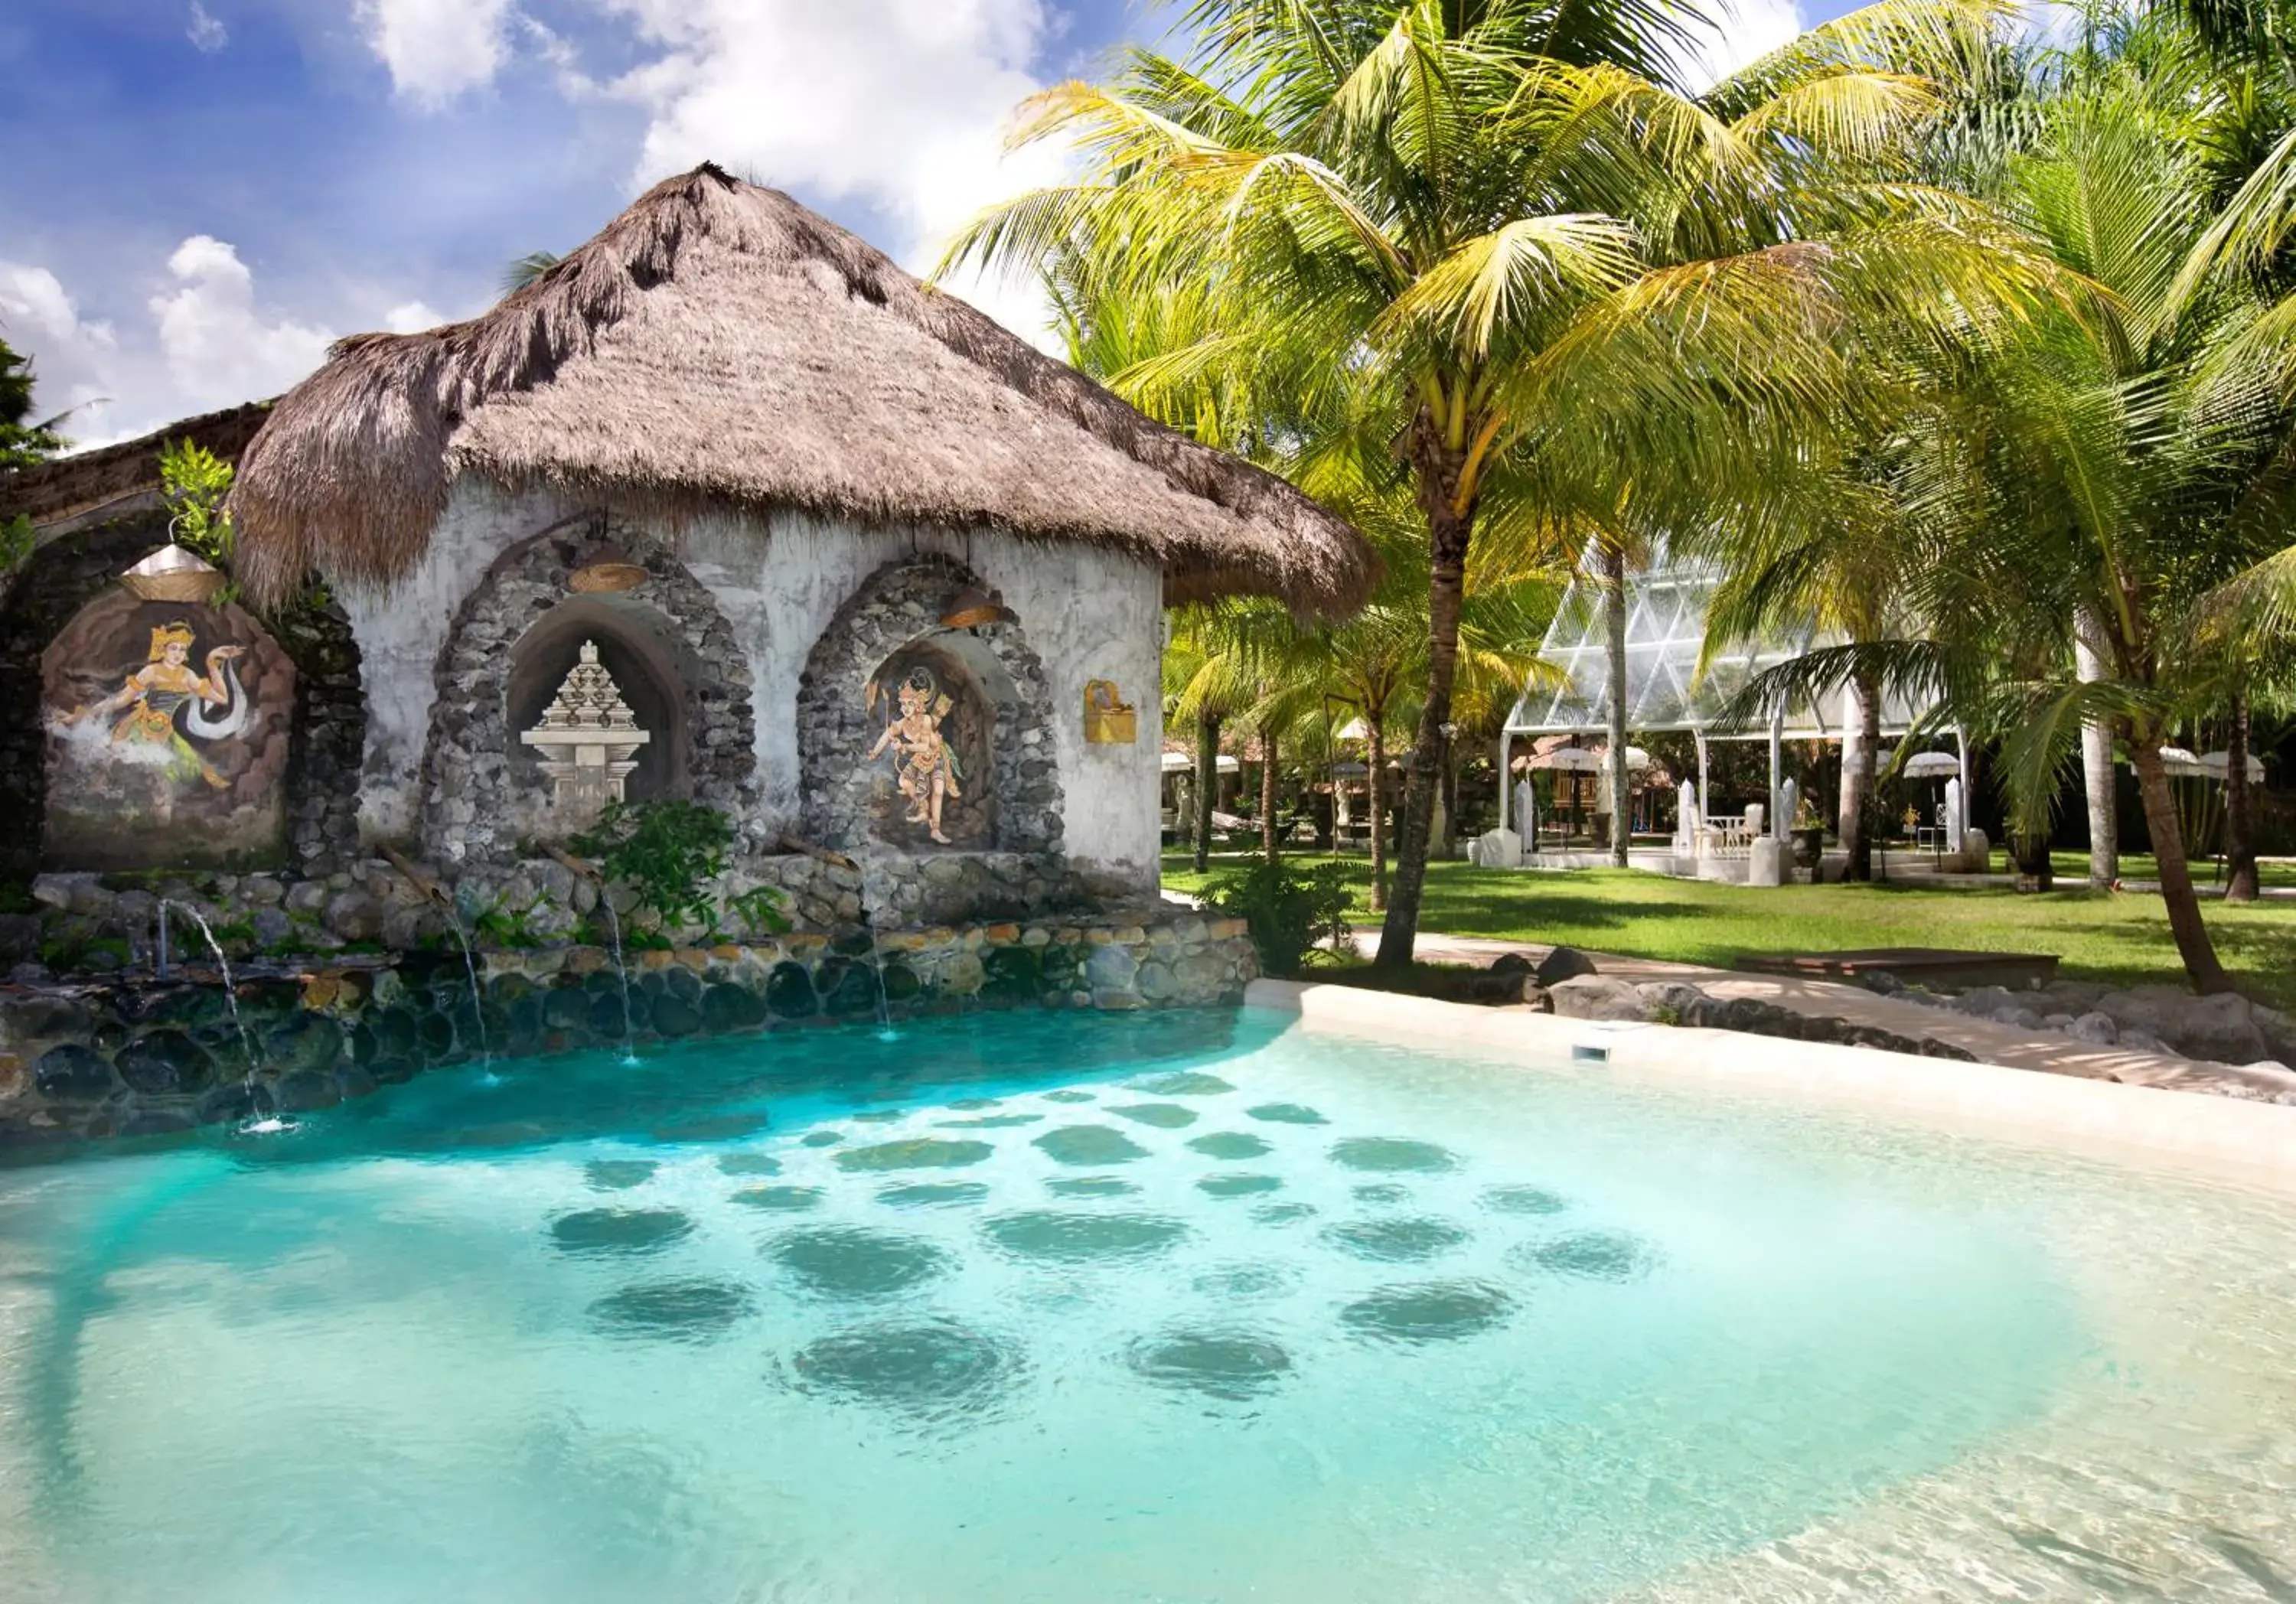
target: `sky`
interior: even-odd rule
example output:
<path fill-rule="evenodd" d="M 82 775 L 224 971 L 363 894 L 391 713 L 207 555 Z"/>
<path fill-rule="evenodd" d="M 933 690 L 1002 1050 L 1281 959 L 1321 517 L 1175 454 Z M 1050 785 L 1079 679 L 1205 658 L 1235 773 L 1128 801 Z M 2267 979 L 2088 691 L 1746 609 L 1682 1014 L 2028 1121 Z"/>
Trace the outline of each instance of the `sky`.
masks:
<path fill-rule="evenodd" d="M 788 191 L 922 273 L 953 231 L 984 206 L 1055 176 L 1057 151 L 1004 152 L 1002 131 L 1014 104 L 1046 84 L 1098 72 L 1125 42 L 1163 39 L 1170 13 L 1126 0 L 6 0 L 0 9 L 0 338 L 34 359 L 38 415 L 70 410 L 62 430 L 80 446 L 133 438 L 188 415 L 279 393 L 312 370 L 334 338 L 371 329 L 409 331 L 476 314 L 497 297 L 505 265 L 526 252 L 578 246 L 650 183 L 706 160 Z M 1750 59 L 1848 5 L 1844 0 L 1710 1 L 1726 6 L 1709 69 Z M 1029 338 L 1044 339 L 1042 302 L 1029 286 L 974 281 L 952 286 Z"/>

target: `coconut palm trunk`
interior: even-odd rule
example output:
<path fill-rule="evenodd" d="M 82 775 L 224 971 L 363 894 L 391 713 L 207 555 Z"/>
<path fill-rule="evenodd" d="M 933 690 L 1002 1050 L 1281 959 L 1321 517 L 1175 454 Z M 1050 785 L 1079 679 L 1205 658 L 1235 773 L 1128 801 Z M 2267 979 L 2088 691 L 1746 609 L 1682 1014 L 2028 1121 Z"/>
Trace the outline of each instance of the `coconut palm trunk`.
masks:
<path fill-rule="evenodd" d="M 1856 753 L 1845 757 L 1840 830 L 1847 856 L 1843 880 L 1864 882 L 1873 880 L 1873 843 L 1879 745 L 1881 738 L 1881 686 L 1871 672 L 1861 671 L 1852 676 L 1851 686 L 1859 723 Z"/>
<path fill-rule="evenodd" d="M 2224 796 L 2224 835 L 2227 877 L 2224 900 L 2243 903 L 2257 901 L 2259 894 L 2259 872 L 2253 828 L 2253 796 L 2247 771 L 2251 747 L 2251 709 L 2244 692 L 2233 695 Z"/>
<path fill-rule="evenodd" d="M 1424 415 L 1413 431 L 1412 450 L 1418 497 L 1429 527 L 1431 558 L 1427 682 L 1406 782 L 1396 878 L 1391 898 L 1388 898 L 1376 962 L 1382 967 L 1407 965 L 1411 962 L 1428 858 L 1433 795 L 1444 757 L 1443 726 L 1450 720 L 1474 510 L 1472 497 L 1463 503 L 1458 493 L 1464 473 L 1464 452 L 1445 443 Z M 1375 846 L 1375 892 L 1381 872 Z M 1375 844 L 1380 831 L 1375 810 L 1374 828 Z M 1372 739 L 1381 738 L 1375 723 Z"/>
<path fill-rule="evenodd" d="M 1259 731 L 1262 759 L 1260 793 L 1261 841 L 1263 855 L 1267 862 L 1275 863 L 1279 855 L 1276 814 L 1278 799 L 1277 734 L 1273 721 L 1261 724 Z"/>
<path fill-rule="evenodd" d="M 2082 734 L 2083 769 L 2090 843 L 2088 880 L 2093 886 L 2107 888 L 2119 879 L 2118 816 L 2112 729 L 2110 721 L 2100 717 L 2085 721 Z M 2107 675 L 2103 626 L 2093 610 L 2084 607 L 2076 613 L 2074 639 L 2078 676 L 2085 683 L 2101 682 Z"/>
<path fill-rule="evenodd" d="M 1369 815 L 1369 847 L 1372 863 L 1371 905 L 1374 910 L 1390 907 L 1384 814 L 1386 799 L 1383 773 L 1387 756 L 1381 720 L 1374 716 L 1369 720 L 1367 752 L 1367 806 Z"/>
<path fill-rule="evenodd" d="M 1193 855 L 1193 867 L 1198 873 L 1207 871 L 1216 804 L 1218 745 L 1221 720 L 1217 714 L 1202 714 L 1198 718 L 1195 770 L 1196 783 Z"/>
<path fill-rule="evenodd" d="M 1626 556 L 1623 548 L 1614 546 L 1604 554 L 1609 683 L 1609 773 L 1611 808 L 1611 854 L 1614 867 L 1629 866 L 1629 782 L 1628 760 Z"/>
<path fill-rule="evenodd" d="M 2215 952 L 2201 912 L 2169 782 L 2161 753 L 2158 734 L 2140 732 L 2131 741 L 2131 758 L 2157 863 L 2162 896 L 2175 942 L 2194 989 L 2204 994 L 2228 991 L 2231 986 Z"/>

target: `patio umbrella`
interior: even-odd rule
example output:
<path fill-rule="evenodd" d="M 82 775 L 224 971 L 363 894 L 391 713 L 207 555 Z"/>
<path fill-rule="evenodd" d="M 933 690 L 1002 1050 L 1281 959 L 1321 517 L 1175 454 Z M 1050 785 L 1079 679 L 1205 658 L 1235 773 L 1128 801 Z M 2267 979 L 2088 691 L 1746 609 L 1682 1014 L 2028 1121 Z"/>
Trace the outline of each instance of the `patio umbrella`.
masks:
<path fill-rule="evenodd" d="M 2188 749 L 2177 747 L 2165 746 L 2160 749 L 2160 756 L 2168 773 L 2174 776 L 2189 776 L 2204 774 L 2205 771 L 2200 759 Z"/>
<path fill-rule="evenodd" d="M 2228 776 L 2229 754 L 2220 750 L 2202 756 L 2197 760 L 2201 769 L 2210 776 L 2220 782 Z M 2260 783 L 2265 780 L 2265 766 L 2260 759 L 2251 754 L 2247 757 L 2246 771 L 2251 782 Z"/>
<path fill-rule="evenodd" d="M 1160 755 L 1160 771 L 1167 774 L 1192 771 L 1194 765 L 1192 758 L 1184 753 L 1167 750 Z"/>
<path fill-rule="evenodd" d="M 1574 746 L 1563 746 L 1532 758 L 1532 766 L 1563 772 L 1595 773 L 1602 772 L 1604 765 L 1602 756 L 1589 749 Z"/>
<path fill-rule="evenodd" d="M 1951 754 L 1940 751 L 1925 751 L 1915 755 L 1907 760 L 1901 773 L 1907 778 L 1950 778 L 1958 776 L 1961 768 L 1957 757 Z"/>

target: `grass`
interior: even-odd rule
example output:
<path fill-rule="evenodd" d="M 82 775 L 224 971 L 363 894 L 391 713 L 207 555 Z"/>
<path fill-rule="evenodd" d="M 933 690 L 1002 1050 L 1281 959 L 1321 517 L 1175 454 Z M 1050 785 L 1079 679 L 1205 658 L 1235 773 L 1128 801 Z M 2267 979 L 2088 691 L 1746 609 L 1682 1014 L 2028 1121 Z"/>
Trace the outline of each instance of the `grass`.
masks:
<path fill-rule="evenodd" d="M 2056 953 L 2064 977 L 2123 985 L 2183 983 L 2161 903 L 2156 895 L 2095 893 L 2079 885 L 2042 896 L 1980 888 L 1933 890 L 1881 886 L 1796 886 L 1761 889 L 1677 880 L 1636 871 L 1517 872 L 1478 869 L 1459 861 L 1430 864 L 1420 928 L 1431 932 L 1568 945 L 1641 957 L 1729 967 L 1740 954 L 1913 945 Z M 2204 903 L 2205 915 L 2226 967 L 2250 997 L 2284 1008 L 2296 1008 L 2296 904 L 2267 902 L 2236 908 Z M 1349 858 L 1358 929 L 1375 936 L 1378 922 L 1368 908 L 1368 861 Z M 1202 883 L 1184 851 L 1164 855 L 1163 883 L 1176 891 L 1195 891 Z M 1246 862 L 1245 855 L 1215 855 L 1213 870 Z"/>

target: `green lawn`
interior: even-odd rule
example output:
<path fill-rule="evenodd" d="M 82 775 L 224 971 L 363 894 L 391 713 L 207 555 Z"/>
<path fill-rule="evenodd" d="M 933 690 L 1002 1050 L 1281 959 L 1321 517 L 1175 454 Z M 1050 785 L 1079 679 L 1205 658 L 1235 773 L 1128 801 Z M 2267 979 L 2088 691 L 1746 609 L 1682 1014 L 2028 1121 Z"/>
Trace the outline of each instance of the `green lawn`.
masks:
<path fill-rule="evenodd" d="M 2081 888 L 2031 896 L 2004 890 L 1924 890 L 1877 886 L 1797 886 L 1759 890 L 1614 870 L 1546 872 L 1479 870 L 1460 861 L 1431 864 L 1420 928 L 1430 931 L 1577 945 L 1627 954 L 1728 967 L 1740 953 L 1918 945 L 2057 953 L 2066 977 L 2124 984 L 2182 982 L 2161 900 L 2152 894 L 2096 894 Z M 2296 903 L 2265 903 L 2242 908 L 2207 904 L 2207 916 L 2224 962 L 2254 999 L 2296 1009 Z M 1164 855 L 1164 884 L 1191 892 L 1201 884 L 1185 852 Z M 1357 885 L 1359 929 L 1376 932 L 1367 906 L 1368 863 L 1348 858 Z M 1242 856 L 1216 855 L 1214 872 Z"/>

